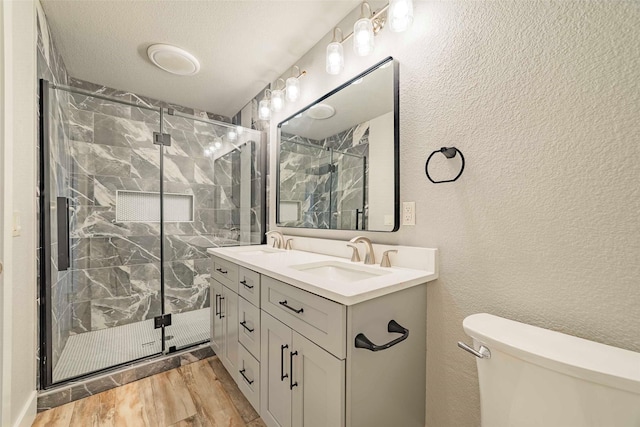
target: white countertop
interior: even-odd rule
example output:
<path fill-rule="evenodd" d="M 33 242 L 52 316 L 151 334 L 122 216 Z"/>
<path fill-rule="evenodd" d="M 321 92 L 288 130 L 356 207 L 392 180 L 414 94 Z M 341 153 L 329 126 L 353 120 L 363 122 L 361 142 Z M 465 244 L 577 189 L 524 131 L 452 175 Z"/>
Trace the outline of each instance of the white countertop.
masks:
<path fill-rule="evenodd" d="M 358 263 L 352 263 L 347 259 L 334 256 L 296 250 L 281 250 L 277 253 L 259 254 L 254 253 L 269 246 L 266 245 L 244 246 L 220 248 L 211 248 L 206 251 L 213 255 L 320 296 L 345 305 L 352 305 L 427 282 L 434 280 L 438 277 L 437 271 L 395 267 L 385 268 L 375 265 L 364 266 L 370 271 L 375 270 L 385 274 L 369 278 L 346 283 L 319 277 L 311 272 L 302 271 L 292 267 L 297 265 L 327 261 L 345 263 L 346 267 L 363 266 L 362 262 Z M 433 257 L 435 263 L 435 249 Z M 250 251 L 254 254 L 246 253 Z"/>

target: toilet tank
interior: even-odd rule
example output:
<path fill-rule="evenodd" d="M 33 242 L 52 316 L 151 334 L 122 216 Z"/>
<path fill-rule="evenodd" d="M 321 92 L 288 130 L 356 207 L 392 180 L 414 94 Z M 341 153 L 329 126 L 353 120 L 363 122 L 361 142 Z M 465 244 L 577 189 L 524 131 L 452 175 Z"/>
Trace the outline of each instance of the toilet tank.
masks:
<path fill-rule="evenodd" d="M 486 314 L 474 314 L 463 320 L 465 333 L 472 338 L 476 349 L 483 345 L 490 350 L 491 358 L 476 358 L 480 390 L 482 427 L 640 427 L 640 353 L 630 351 Z"/>

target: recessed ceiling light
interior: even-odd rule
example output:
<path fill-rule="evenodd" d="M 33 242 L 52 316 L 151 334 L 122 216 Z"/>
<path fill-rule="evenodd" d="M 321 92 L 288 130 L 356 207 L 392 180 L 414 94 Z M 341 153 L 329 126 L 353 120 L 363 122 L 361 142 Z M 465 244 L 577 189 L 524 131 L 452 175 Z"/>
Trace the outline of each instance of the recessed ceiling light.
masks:
<path fill-rule="evenodd" d="M 329 118 L 335 115 L 335 108 L 330 105 L 326 104 L 318 104 L 313 106 L 306 112 L 306 116 L 313 119 L 320 120 L 324 120 Z"/>
<path fill-rule="evenodd" d="M 164 44 L 153 44 L 147 49 L 147 53 L 150 60 L 157 66 L 167 72 L 178 75 L 193 75 L 199 72 L 200 68 L 200 64 L 196 57 L 184 50 L 175 46 Z"/>

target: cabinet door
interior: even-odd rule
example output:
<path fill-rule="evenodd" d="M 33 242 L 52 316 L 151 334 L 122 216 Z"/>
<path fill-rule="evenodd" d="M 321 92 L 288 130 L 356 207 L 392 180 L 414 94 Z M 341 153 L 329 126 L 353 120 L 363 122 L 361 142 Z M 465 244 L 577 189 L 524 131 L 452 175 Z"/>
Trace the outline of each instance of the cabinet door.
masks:
<path fill-rule="evenodd" d="M 292 427 L 341 427 L 345 425 L 345 363 L 294 331 L 293 336 L 293 354 L 291 371 L 293 375 L 292 404 Z"/>
<path fill-rule="evenodd" d="M 221 360 L 224 366 L 234 379 L 237 379 L 235 374 L 237 371 L 236 369 L 238 358 L 238 297 L 236 293 L 226 287 L 222 287 L 222 307 L 223 327 L 224 343 Z"/>
<path fill-rule="evenodd" d="M 291 329 L 266 313 L 262 312 L 261 325 L 261 386 L 260 401 L 261 409 L 260 414 L 267 427 L 291 427 L 291 419 L 290 362 L 292 344 Z"/>
<path fill-rule="evenodd" d="M 223 331 L 223 319 L 221 316 L 221 302 L 220 298 L 223 296 L 223 285 L 217 281 L 213 279 L 211 286 L 210 299 L 211 297 L 211 346 L 216 354 L 221 357 L 223 353 L 224 336 Z"/>

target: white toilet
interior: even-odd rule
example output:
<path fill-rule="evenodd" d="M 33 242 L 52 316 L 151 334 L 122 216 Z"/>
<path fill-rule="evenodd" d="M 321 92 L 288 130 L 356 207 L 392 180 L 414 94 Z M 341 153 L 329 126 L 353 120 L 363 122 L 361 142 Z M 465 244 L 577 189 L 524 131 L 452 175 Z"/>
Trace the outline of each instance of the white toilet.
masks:
<path fill-rule="evenodd" d="M 460 347 L 476 354 L 481 400 L 481 420 L 484 427 L 640 427 L 640 353 L 633 352 L 513 321 L 488 314 L 473 314 L 463 321 L 464 330 L 473 340 L 473 349 L 460 342 Z"/>

